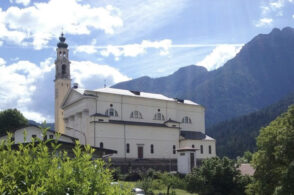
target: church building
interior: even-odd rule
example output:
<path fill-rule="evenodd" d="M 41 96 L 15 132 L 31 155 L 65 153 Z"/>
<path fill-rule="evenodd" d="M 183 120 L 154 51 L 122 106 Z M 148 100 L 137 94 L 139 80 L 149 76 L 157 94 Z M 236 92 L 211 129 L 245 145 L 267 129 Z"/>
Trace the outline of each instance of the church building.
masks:
<path fill-rule="evenodd" d="M 68 46 L 65 42 L 65 38 L 62 33 L 57 50 L 55 88 L 55 130 L 69 135 L 78 138 L 82 144 L 88 144 L 92 146 L 109 149 L 118 151 L 111 157 L 113 162 L 139 162 L 143 161 L 148 163 L 157 162 L 176 163 L 178 152 L 186 149 L 196 151 L 196 156 L 197 160 L 203 159 L 216 156 L 215 144 L 215 140 L 205 134 L 205 110 L 203 106 L 189 100 L 185 100 L 167 97 L 163 95 L 143 92 L 109 88 L 103 88 L 95 90 L 80 89 L 77 84 L 71 87 L 70 68 L 70 62 L 68 56 Z"/>

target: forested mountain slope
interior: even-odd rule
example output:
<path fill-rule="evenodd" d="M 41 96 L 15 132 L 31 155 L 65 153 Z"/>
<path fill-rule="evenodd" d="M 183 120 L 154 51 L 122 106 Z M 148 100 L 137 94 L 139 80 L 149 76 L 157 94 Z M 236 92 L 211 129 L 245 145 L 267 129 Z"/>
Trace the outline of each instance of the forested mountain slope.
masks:
<path fill-rule="evenodd" d="M 294 28 L 287 27 L 282 30 L 274 29 L 268 34 L 261 34 L 255 37 L 243 47 L 237 55 L 218 69 L 213 71 L 207 71 L 205 68 L 193 65 L 181 68 L 173 74 L 165 77 L 155 78 L 143 77 L 129 81 L 116 84 L 112 88 L 117 88 L 158 93 L 162 93 L 168 96 L 189 99 L 201 104 L 206 108 L 206 123 L 208 127 L 221 121 L 246 114 L 258 110 L 279 100 L 286 95 L 294 91 Z"/>
<path fill-rule="evenodd" d="M 231 158 L 234 158 L 238 156 L 242 156 L 244 152 L 248 150 L 252 152 L 256 149 L 256 137 L 258 136 L 260 128 L 267 126 L 273 120 L 287 110 L 290 105 L 294 104 L 294 94 L 292 94 L 275 103 L 269 106 L 256 112 L 250 113 L 250 114 L 235 118 L 227 121 L 221 122 L 207 129 L 207 134 L 211 136 L 217 140 L 216 144 L 217 155 L 222 156 L 227 156 Z"/>

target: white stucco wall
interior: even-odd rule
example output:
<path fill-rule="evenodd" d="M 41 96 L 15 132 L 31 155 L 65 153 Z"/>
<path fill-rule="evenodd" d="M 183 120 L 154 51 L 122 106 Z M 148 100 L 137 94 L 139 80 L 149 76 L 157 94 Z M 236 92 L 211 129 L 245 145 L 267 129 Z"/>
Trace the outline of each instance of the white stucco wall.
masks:
<path fill-rule="evenodd" d="M 194 144 L 196 148 L 200 149 L 200 145 L 203 145 L 203 155 L 197 150 L 196 155 L 200 158 L 206 158 L 215 156 L 215 140 L 180 140 L 179 135 L 179 130 L 201 132 L 205 134 L 205 122 L 204 115 L 205 109 L 199 105 L 185 104 L 175 101 L 147 98 L 89 91 L 86 92 L 91 95 L 83 96 L 74 90 L 74 95 L 70 95 L 65 103 L 64 110 L 64 116 L 66 127 L 66 133 L 74 137 L 79 138 L 81 143 L 84 144 L 86 135 L 86 143 L 94 146 L 99 147 L 100 142 L 103 142 L 103 147 L 119 151 L 114 157 L 123 158 L 138 158 L 138 153 L 137 148 L 138 144 L 142 145 L 144 149 L 144 158 L 176 158 L 176 154 L 173 154 L 173 145 L 176 145 L 176 149 Z M 95 113 L 104 114 L 108 108 L 113 108 L 118 112 L 118 117 L 101 118 L 104 122 L 109 120 L 128 121 L 147 123 L 157 123 L 162 124 L 169 118 L 176 121 L 181 122 L 183 117 L 187 116 L 191 118 L 192 124 L 179 123 L 179 128 L 158 127 L 126 125 L 121 124 L 101 123 L 92 123 L 93 118 L 89 117 Z M 129 118 L 132 111 L 139 111 L 142 115 L 142 119 Z M 154 120 L 154 116 L 158 111 L 165 116 L 165 121 L 161 120 Z M 130 153 L 125 153 L 127 143 L 130 143 Z M 150 145 L 154 144 L 154 154 L 150 154 Z M 211 155 L 208 152 L 208 148 L 210 144 L 212 149 Z"/>
<path fill-rule="evenodd" d="M 185 104 L 174 101 L 169 101 L 136 97 L 118 95 L 114 94 L 93 93 L 94 96 L 98 96 L 97 98 L 89 97 L 81 101 L 76 102 L 78 98 L 73 95 L 72 94 L 67 101 L 76 103 L 71 104 L 64 109 L 64 117 L 69 118 L 84 110 L 85 109 L 89 110 L 89 115 L 93 114 L 97 112 L 105 115 L 105 111 L 110 108 L 110 104 L 118 113 L 118 117 L 111 117 L 111 119 L 117 120 L 136 121 L 158 123 L 162 123 L 165 121 L 154 120 L 154 116 L 160 109 L 160 113 L 164 115 L 165 120 L 171 119 L 176 121 L 181 122 L 183 117 L 187 116 L 191 118 L 192 122 L 191 124 L 186 124 L 182 123 L 181 126 L 182 129 L 190 131 L 194 131 L 205 132 L 204 108 L 199 105 L 195 105 Z M 130 118 L 130 113 L 136 110 L 141 112 L 143 119 L 138 119 Z"/>
<path fill-rule="evenodd" d="M 37 127 L 33 126 L 28 126 L 30 127 L 23 128 L 15 131 L 13 135 L 14 139 L 15 139 L 15 143 L 19 143 L 30 142 L 32 141 L 32 136 L 35 135 L 36 135 L 37 138 L 41 139 L 43 138 L 41 129 Z M 72 139 L 66 136 L 61 135 L 59 139 L 61 141 L 72 143 L 73 143 Z M 56 138 L 55 133 L 51 131 L 47 131 L 48 140 L 50 137 L 48 136 L 52 135 L 55 140 Z M 0 138 L 0 140 L 6 139 L 7 137 L 8 136 L 4 136 Z M 24 140 L 24 133 L 26 130 L 26 140 Z"/>
<path fill-rule="evenodd" d="M 191 158 L 190 154 L 193 153 L 194 153 L 194 163 L 193 167 L 196 167 L 196 159 L 197 157 L 195 151 L 178 151 L 177 154 L 177 169 L 179 173 L 183 174 L 187 174 L 191 172 Z"/>
<path fill-rule="evenodd" d="M 180 148 L 191 147 L 192 147 L 193 144 L 196 150 L 196 155 L 198 159 L 201 159 L 215 157 L 216 155 L 215 140 L 181 140 L 180 143 Z M 203 152 L 202 154 L 200 150 L 201 144 L 203 147 Z M 209 152 L 209 146 L 211 146 L 211 155 Z"/>
<path fill-rule="evenodd" d="M 143 146 L 144 158 L 176 158 L 176 154 L 173 154 L 173 145 L 175 145 L 178 150 L 179 130 L 176 128 L 150 127 L 144 126 L 127 125 L 123 125 L 104 123 L 96 123 L 96 146 L 100 147 L 99 146 L 102 141 L 104 148 L 112 149 L 118 151 L 118 153 L 112 157 L 125 158 L 138 158 L 138 145 Z M 125 152 L 127 143 L 130 147 L 130 153 Z M 151 145 L 153 143 L 154 153 L 151 153 Z"/>

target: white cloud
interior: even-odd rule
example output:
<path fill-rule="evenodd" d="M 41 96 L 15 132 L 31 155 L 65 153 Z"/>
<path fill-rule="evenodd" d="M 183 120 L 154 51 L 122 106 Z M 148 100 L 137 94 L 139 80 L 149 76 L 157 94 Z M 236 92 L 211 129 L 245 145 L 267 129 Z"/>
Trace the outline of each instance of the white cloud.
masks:
<path fill-rule="evenodd" d="M 15 0 L 15 3 L 25 5 L 23 6 L 28 6 L 30 4 L 30 0 Z"/>
<path fill-rule="evenodd" d="M 49 122 L 53 122 L 54 118 L 53 114 L 54 104 L 54 85 L 53 81 L 54 73 L 54 68 L 53 59 L 49 58 L 45 60 L 38 65 L 29 61 L 23 61 L 21 60 L 11 64 L 7 64 L 4 59 L 0 58 L 0 110 L 11 108 L 17 108 L 28 118 L 40 122 L 46 120 Z M 102 87 L 104 79 L 106 79 L 108 85 L 131 79 L 119 72 L 119 70 L 108 65 L 97 64 L 89 61 L 72 61 L 71 66 L 71 74 L 73 81 L 79 83 L 82 87 L 89 88 L 89 84 L 95 88 Z"/>
<path fill-rule="evenodd" d="M 283 7 L 284 7 L 285 0 L 279 0 L 271 2 L 270 1 L 269 6 L 273 9 L 279 9 Z"/>
<path fill-rule="evenodd" d="M 32 98 L 31 100 L 32 95 L 35 91 L 38 84 L 39 79 L 43 77 L 44 74 L 52 70 L 54 66 L 52 64 L 52 59 L 48 59 L 40 63 L 40 66 L 28 61 L 19 61 L 15 63 L 8 65 L 6 63 L 1 57 L 0 60 L 0 94 L 1 110 L 14 107 L 19 109 L 27 114 L 32 113 L 27 106 L 32 102 Z M 38 119 L 44 118 L 40 113 Z M 36 112 L 33 116 L 37 116 Z"/>
<path fill-rule="evenodd" d="M 6 63 L 6 61 L 2 58 L 0 58 L 0 66 L 7 64 Z"/>
<path fill-rule="evenodd" d="M 272 1 L 267 1 L 261 6 L 262 14 L 263 15 L 269 14 L 270 12 L 274 12 L 279 10 L 284 7 L 286 2 L 287 2 L 286 0 L 270 0 Z M 290 2 L 292 1 L 289 0 L 287 1 Z"/>
<path fill-rule="evenodd" d="M 50 0 L 46 3 L 35 3 L 31 6 L 23 8 L 14 7 L 10 7 L 4 12 L 0 7 L 0 39 L 7 39 L 23 45 L 28 45 L 31 39 L 33 39 L 32 44 L 36 49 L 40 49 L 46 46 L 51 39 L 57 37 L 63 27 L 65 33 L 77 35 L 90 34 L 92 29 L 101 30 L 108 34 L 113 34 L 115 29 L 122 26 L 123 22 L 119 15 L 118 10 L 112 6 L 100 7 L 92 7 L 87 4 L 82 4 L 74 0 Z"/>
<path fill-rule="evenodd" d="M 125 43 L 135 39 L 144 39 L 145 35 L 172 22 L 177 19 L 177 17 L 184 9 L 190 5 L 191 1 L 187 0 L 133 0 L 128 1 L 124 0 L 114 0 L 110 2 L 115 6 L 120 8 L 121 16 L 126 25 L 119 29 L 118 28 L 118 32 L 121 36 L 117 36 L 117 42 L 121 42 Z"/>
<path fill-rule="evenodd" d="M 239 52 L 243 45 L 233 45 L 223 44 L 225 45 L 221 45 L 214 48 L 212 52 L 208 55 L 201 61 L 196 63 L 198 65 L 204 66 L 205 67 L 209 70 L 213 70 L 218 68 L 220 67 L 230 59 L 234 57 Z"/>
<path fill-rule="evenodd" d="M 48 115 L 43 115 L 43 114 L 39 112 L 35 112 L 26 110 L 21 110 L 22 114 L 28 119 L 33 120 L 37 122 L 41 123 L 45 121 L 49 122 L 53 122 L 53 117 Z"/>
<path fill-rule="evenodd" d="M 71 75 L 74 82 L 78 83 L 83 87 L 88 87 L 84 85 L 89 79 L 97 77 L 104 78 L 110 78 L 113 82 L 112 84 L 124 81 L 130 80 L 130 78 L 126 76 L 119 72 L 119 70 L 108 65 L 104 65 L 98 64 L 88 61 L 72 61 L 71 64 Z M 98 87 L 97 85 L 96 88 Z"/>
<path fill-rule="evenodd" d="M 155 49 L 159 49 L 159 54 L 162 55 L 167 55 L 169 52 L 169 50 L 172 46 L 172 41 L 168 39 L 166 39 L 159 41 L 155 41 L 143 40 L 141 43 L 137 44 L 115 45 L 102 46 L 86 45 L 77 46 L 74 51 L 74 53 L 81 52 L 87 53 L 90 54 L 100 52 L 101 55 L 107 57 L 111 55 L 112 55 L 118 60 L 120 56 L 129 57 L 135 57 L 139 55 L 141 55 L 145 53 L 147 49 L 151 48 Z"/>
<path fill-rule="evenodd" d="M 97 53 L 97 50 L 95 46 L 93 45 L 81 45 L 77 47 L 76 47 L 74 51 L 72 52 L 77 53 L 85 53 L 90 54 Z"/>
<path fill-rule="evenodd" d="M 293 0 L 272 0 L 268 1 L 264 1 L 264 3 L 260 6 L 261 10 L 261 16 L 260 20 L 256 23 L 255 22 L 255 26 L 260 27 L 268 25 L 272 23 L 273 21 L 273 17 L 282 17 L 284 14 L 284 9 L 282 9 L 288 5 L 286 4 L 293 4 L 294 2 Z"/>
<path fill-rule="evenodd" d="M 254 25 L 258 27 L 269 25 L 273 22 L 273 19 L 271 18 L 262 18 Z"/>

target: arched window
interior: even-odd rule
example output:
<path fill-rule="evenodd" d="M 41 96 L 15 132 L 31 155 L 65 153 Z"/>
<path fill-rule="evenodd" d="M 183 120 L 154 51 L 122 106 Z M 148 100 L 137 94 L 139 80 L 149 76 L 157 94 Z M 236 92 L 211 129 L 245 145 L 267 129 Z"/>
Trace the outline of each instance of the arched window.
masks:
<path fill-rule="evenodd" d="M 176 154 L 176 147 L 177 146 L 173 145 L 173 154 Z"/>
<path fill-rule="evenodd" d="M 212 153 L 211 146 L 210 144 L 208 150 L 209 148 L 209 154 L 211 154 Z"/>
<path fill-rule="evenodd" d="M 64 63 L 62 66 L 62 73 L 63 75 L 66 74 L 66 65 Z"/>
<path fill-rule="evenodd" d="M 163 120 L 164 122 L 165 118 L 164 115 L 159 112 L 155 114 L 153 120 Z"/>
<path fill-rule="evenodd" d="M 106 110 L 105 115 L 110 116 L 118 117 L 118 113 L 114 108 L 110 108 Z"/>
<path fill-rule="evenodd" d="M 130 144 L 128 142 L 126 145 L 126 152 L 129 153 L 130 153 Z"/>
<path fill-rule="evenodd" d="M 151 144 L 150 149 L 151 154 L 155 153 L 154 152 L 154 146 L 155 145 Z"/>
<path fill-rule="evenodd" d="M 103 148 L 103 142 L 100 142 L 100 148 Z"/>
<path fill-rule="evenodd" d="M 130 118 L 142 119 L 142 114 L 138 111 L 133 111 L 130 116 Z"/>
<path fill-rule="evenodd" d="M 191 124 L 192 122 L 191 123 L 191 118 L 190 118 L 187 116 L 185 116 L 184 118 L 183 116 L 182 123 L 187 123 Z"/>
<path fill-rule="evenodd" d="M 203 154 L 203 145 L 201 145 L 200 148 L 200 153 Z"/>

